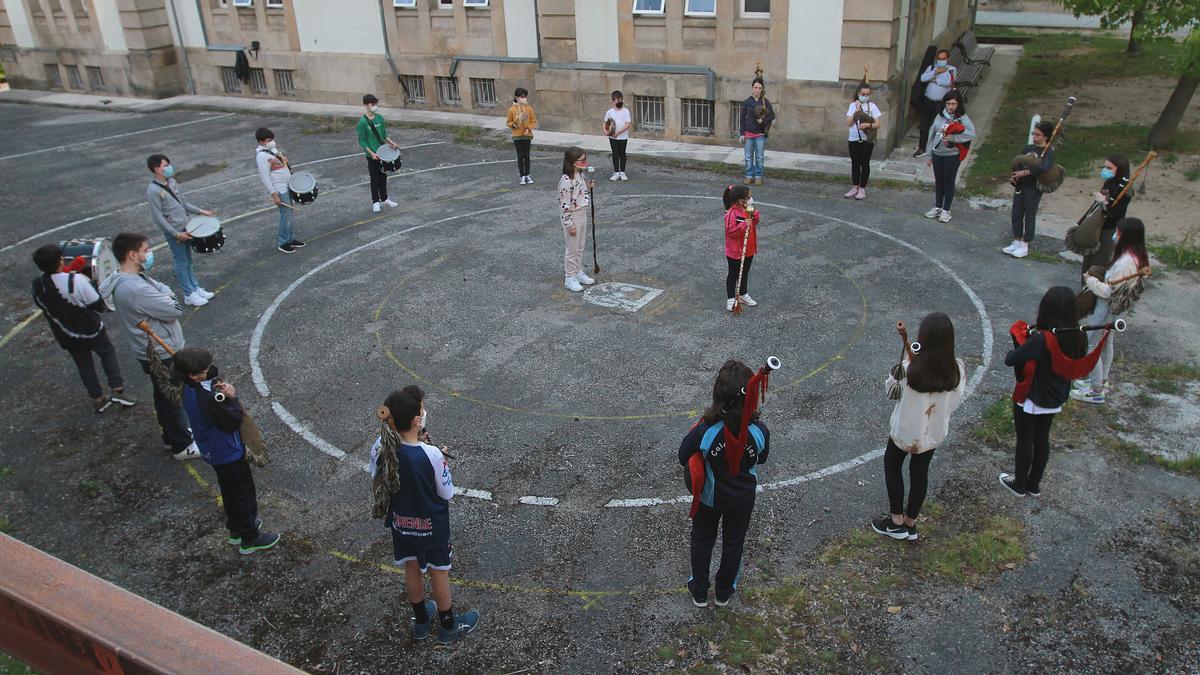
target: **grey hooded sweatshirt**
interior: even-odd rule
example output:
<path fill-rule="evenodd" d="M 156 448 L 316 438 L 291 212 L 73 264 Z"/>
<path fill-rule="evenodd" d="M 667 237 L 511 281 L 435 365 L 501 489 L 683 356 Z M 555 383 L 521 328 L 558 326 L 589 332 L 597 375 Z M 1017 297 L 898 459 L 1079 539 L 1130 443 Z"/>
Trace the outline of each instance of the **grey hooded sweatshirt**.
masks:
<path fill-rule="evenodd" d="M 150 337 L 136 326 L 143 319 L 148 322 L 152 330 L 175 351 L 186 347 L 182 327 L 178 319 L 183 313 L 171 288 L 143 274 L 120 272 L 106 279 L 100 286 L 101 295 L 112 300 L 117 326 L 115 332 L 120 334 L 122 343 L 130 356 L 140 361 L 147 361 L 145 347 Z M 165 360 L 172 357 L 156 341 L 152 341 L 159 357 Z"/>

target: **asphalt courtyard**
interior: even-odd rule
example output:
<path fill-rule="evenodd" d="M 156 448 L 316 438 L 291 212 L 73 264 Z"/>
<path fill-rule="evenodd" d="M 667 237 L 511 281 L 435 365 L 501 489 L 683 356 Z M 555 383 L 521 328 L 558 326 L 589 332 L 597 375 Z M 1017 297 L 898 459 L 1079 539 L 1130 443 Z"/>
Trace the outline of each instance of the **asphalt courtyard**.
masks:
<path fill-rule="evenodd" d="M 760 304 L 735 317 L 724 311 L 721 192 L 732 176 L 630 160 L 629 182 L 608 182 L 608 156 L 596 156 L 597 286 L 582 295 L 563 289 L 556 188 L 562 151 L 534 146 L 534 186 L 519 186 L 511 149 L 458 142 L 450 131 L 394 128 L 405 162 L 388 186 L 399 207 L 371 213 L 365 166 L 351 130 L 303 134 L 311 120 L 187 110 L 142 115 L 5 104 L 0 107 L 0 301 L 6 430 L 0 465 L 14 468 L 3 505 L 22 540 L 308 670 L 342 659 L 350 668 L 387 671 L 430 650 L 404 636 L 408 613 L 386 531 L 369 518 L 369 480 L 362 468 L 377 431 L 374 409 L 391 390 L 416 381 L 428 390 L 431 434 L 457 457 L 452 466 L 460 494 L 452 505 L 457 606 L 481 609 L 482 631 L 428 665 L 453 670 L 531 666 L 565 670 L 612 670 L 621 655 L 644 647 L 649 624 L 673 624 L 688 617 L 686 497 L 675 455 L 679 440 L 706 403 L 717 368 L 730 357 L 758 366 L 771 354 L 782 360 L 763 414 L 774 435 L 741 582 L 749 585 L 763 566 L 792 572 L 818 542 L 880 513 L 885 501 L 878 463 L 891 410 L 882 383 L 900 348 L 893 326 L 939 309 L 951 315 L 970 380 L 957 424 L 976 419 L 1013 376 L 1001 363 L 1011 320 L 1031 317 L 1043 289 L 1065 281 L 1062 268 L 999 256 L 1007 227 L 995 213 L 958 209 L 948 225 L 920 217 L 931 199 L 922 190 L 873 190 L 866 201 L 843 200 L 841 184 L 771 179 L 753 192 L 764 218 L 749 288 Z M 272 449 L 273 463 L 256 474 L 265 526 L 285 536 L 277 551 L 242 558 L 226 543 L 210 468 L 163 458 L 151 407 L 149 381 L 128 358 L 121 364 L 141 405 L 95 417 L 72 365 L 40 318 L 17 330 L 31 314 L 32 250 L 43 243 L 137 231 L 161 242 L 143 204 L 148 153 L 170 155 L 188 201 L 218 211 L 228 241 L 215 255 L 196 255 L 196 275 L 217 297 L 184 316 L 188 344 L 207 347 L 255 415 Z M 293 164 L 318 176 L 320 197 L 294 214 L 295 233 L 309 245 L 290 256 L 274 250 L 275 214 L 255 174 L 253 132 L 268 125 Z M 165 247 L 152 274 L 177 289 Z"/>

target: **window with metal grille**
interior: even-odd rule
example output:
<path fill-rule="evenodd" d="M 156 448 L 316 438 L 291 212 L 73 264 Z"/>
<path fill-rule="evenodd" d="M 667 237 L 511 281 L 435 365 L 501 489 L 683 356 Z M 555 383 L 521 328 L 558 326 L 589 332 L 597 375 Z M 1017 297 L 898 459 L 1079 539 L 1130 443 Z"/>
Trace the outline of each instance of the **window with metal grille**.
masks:
<path fill-rule="evenodd" d="M 47 82 L 49 87 L 61 89 L 63 85 L 60 70 L 57 64 L 44 64 Z"/>
<path fill-rule="evenodd" d="M 742 105 L 742 101 L 729 101 L 729 107 L 730 127 L 729 129 L 731 137 L 737 139 L 740 135 L 740 122 Z"/>
<path fill-rule="evenodd" d="M 702 135 L 707 136 L 713 134 L 714 102 L 710 100 L 683 98 L 681 102 L 681 133 L 689 135 Z"/>
<path fill-rule="evenodd" d="M 71 89 L 84 89 L 83 80 L 77 65 L 67 65 L 68 82 Z"/>
<path fill-rule="evenodd" d="M 284 0 L 267 0 L 266 5 L 269 8 L 277 8 L 282 9 L 284 6 Z"/>
<path fill-rule="evenodd" d="M 279 95 L 293 96 L 296 94 L 295 89 L 292 70 L 287 70 L 273 69 L 276 89 Z"/>
<path fill-rule="evenodd" d="M 650 131 L 661 131 L 665 129 L 665 121 L 664 98 L 657 96 L 634 96 L 635 122 L 636 129 Z"/>
<path fill-rule="evenodd" d="M 266 80 L 264 69 L 260 68 L 252 68 L 250 71 L 250 83 L 251 89 L 254 94 L 265 95 L 269 93 Z"/>
<path fill-rule="evenodd" d="M 401 81 L 402 87 L 405 92 L 407 103 L 423 105 L 427 103 L 424 84 L 425 84 L 424 77 L 420 75 L 401 75 Z"/>
<path fill-rule="evenodd" d="M 438 92 L 439 104 L 443 106 L 461 106 L 461 101 L 457 79 L 452 77 L 446 77 L 438 76 L 436 80 Z"/>
<path fill-rule="evenodd" d="M 242 93 L 241 82 L 238 77 L 234 67 L 226 66 L 220 68 L 225 93 Z"/>
<path fill-rule="evenodd" d="M 87 66 L 86 69 L 88 77 L 90 88 L 95 91 L 105 90 L 105 82 L 101 68 L 97 66 Z"/>
<path fill-rule="evenodd" d="M 470 83 L 473 102 L 473 106 L 477 108 L 493 108 L 497 106 L 497 100 L 494 79 L 476 78 L 470 78 Z"/>

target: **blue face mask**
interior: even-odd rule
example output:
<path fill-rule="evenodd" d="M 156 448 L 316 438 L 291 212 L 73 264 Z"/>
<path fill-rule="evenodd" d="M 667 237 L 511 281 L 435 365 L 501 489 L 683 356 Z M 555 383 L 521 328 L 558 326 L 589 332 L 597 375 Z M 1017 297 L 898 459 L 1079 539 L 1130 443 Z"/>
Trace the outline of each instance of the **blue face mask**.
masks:
<path fill-rule="evenodd" d="M 949 61 L 945 60 L 937 60 L 934 65 L 938 68 L 943 68 L 947 67 Z"/>
<path fill-rule="evenodd" d="M 143 271 L 149 272 L 153 266 L 155 259 L 153 251 L 150 251 L 147 256 L 146 261 L 142 265 Z"/>
<path fill-rule="evenodd" d="M 1112 234 L 1112 240 L 1113 238 L 1114 246 L 1118 241 L 1119 237 L 1117 232 L 1114 232 L 1113 236 Z"/>
<path fill-rule="evenodd" d="M 859 95 L 858 97 L 858 101 L 862 103 L 867 103 L 869 99 L 869 96 L 863 95 Z"/>
<path fill-rule="evenodd" d="M 164 177 L 169 178 L 167 179 L 174 177 L 175 171 L 173 165 L 168 165 L 163 169 L 163 173 Z"/>
<path fill-rule="evenodd" d="M 1109 180 L 1115 177 L 1115 172 L 1106 167 L 1101 169 L 1100 176 L 1105 180 Z"/>

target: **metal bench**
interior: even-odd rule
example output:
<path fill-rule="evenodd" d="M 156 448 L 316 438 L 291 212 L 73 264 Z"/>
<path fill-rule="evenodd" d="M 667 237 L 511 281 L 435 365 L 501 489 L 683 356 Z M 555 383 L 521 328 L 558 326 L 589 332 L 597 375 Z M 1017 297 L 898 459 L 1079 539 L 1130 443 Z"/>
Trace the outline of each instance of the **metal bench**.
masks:
<path fill-rule="evenodd" d="M 990 65 L 990 61 L 995 53 L 995 48 L 988 46 L 980 46 L 973 30 L 967 30 L 960 38 L 958 44 L 961 48 L 969 63 L 980 63 L 986 65 Z"/>
<path fill-rule="evenodd" d="M 982 76 L 983 68 L 982 64 L 974 63 L 976 64 L 969 63 L 961 49 L 956 45 L 951 51 L 949 59 L 949 64 L 955 67 L 956 71 L 955 80 L 957 87 L 964 90 L 977 85 Z"/>

